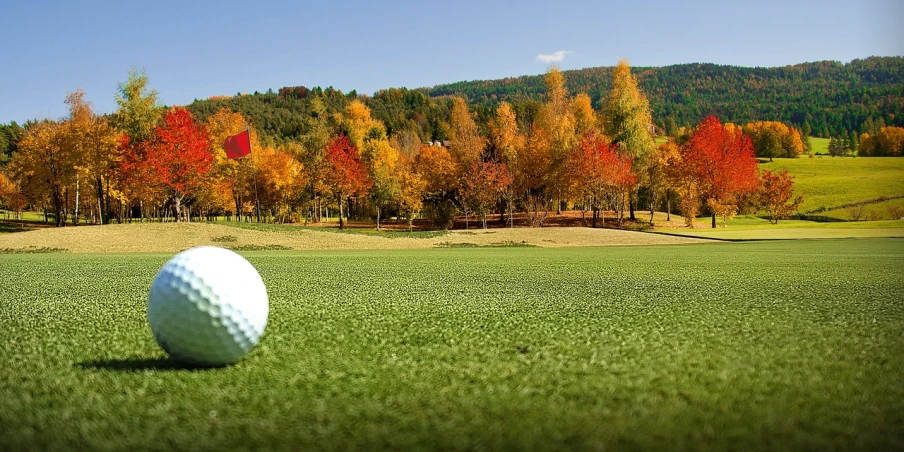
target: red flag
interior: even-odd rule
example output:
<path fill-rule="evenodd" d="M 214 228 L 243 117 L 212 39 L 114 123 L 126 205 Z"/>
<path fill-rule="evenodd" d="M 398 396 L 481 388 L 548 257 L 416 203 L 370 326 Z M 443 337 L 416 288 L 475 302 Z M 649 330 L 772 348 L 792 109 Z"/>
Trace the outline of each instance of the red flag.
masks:
<path fill-rule="evenodd" d="M 238 134 L 226 138 L 223 146 L 228 159 L 235 159 L 243 157 L 247 155 L 251 152 L 251 147 L 249 131 L 246 130 Z"/>

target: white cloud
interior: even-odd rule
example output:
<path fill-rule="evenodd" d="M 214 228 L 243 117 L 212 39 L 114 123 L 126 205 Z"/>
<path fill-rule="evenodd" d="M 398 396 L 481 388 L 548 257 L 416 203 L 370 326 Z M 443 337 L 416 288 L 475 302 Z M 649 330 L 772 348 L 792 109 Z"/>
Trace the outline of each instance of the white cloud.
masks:
<path fill-rule="evenodd" d="M 566 55 L 574 53 L 571 51 L 564 50 L 560 50 L 550 54 L 538 54 L 535 59 L 540 62 L 549 63 L 557 63 L 563 61 Z"/>

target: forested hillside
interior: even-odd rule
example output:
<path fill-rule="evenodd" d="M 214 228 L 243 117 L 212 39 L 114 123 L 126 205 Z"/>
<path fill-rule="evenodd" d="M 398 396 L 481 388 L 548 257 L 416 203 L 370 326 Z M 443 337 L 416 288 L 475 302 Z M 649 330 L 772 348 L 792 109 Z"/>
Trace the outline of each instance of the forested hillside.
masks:
<path fill-rule="evenodd" d="M 749 68 L 708 64 L 684 64 L 658 68 L 639 67 L 631 69 L 650 102 L 654 121 L 664 129 L 674 126 L 693 126 L 709 114 L 714 114 L 724 121 L 742 124 L 757 120 L 777 121 L 803 128 L 808 122 L 813 136 L 824 137 L 862 133 L 865 121 L 879 125 L 904 125 L 904 57 L 872 57 L 845 64 L 827 61 L 774 68 Z M 198 100 L 188 107 L 201 119 L 226 106 L 251 118 L 264 137 L 276 143 L 302 141 L 312 117 L 340 112 L 353 98 L 364 97 L 375 118 L 384 122 L 390 135 L 403 130 L 414 131 L 422 141 L 447 139 L 451 102 L 447 96 L 464 96 L 476 113 L 478 125 L 485 131 L 495 106 L 503 100 L 512 103 L 520 122 L 529 122 L 537 112 L 545 90 L 543 75 L 483 81 L 459 82 L 430 88 L 381 90 L 373 96 L 359 96 L 353 91 L 346 94 L 331 88 L 286 87 L 273 92 Z M 611 88 L 612 66 L 564 71 L 568 92 L 589 94 L 595 109 L 603 109 L 605 95 Z"/>
<path fill-rule="evenodd" d="M 708 114 L 714 114 L 725 121 L 743 124 L 755 120 L 774 120 L 801 126 L 806 120 L 810 123 L 813 136 L 828 137 L 860 130 L 866 118 L 881 119 L 889 125 L 904 125 L 904 57 L 872 57 L 844 64 L 832 61 L 815 62 L 775 68 L 750 68 L 709 64 L 685 64 L 663 67 L 633 67 L 632 71 L 650 101 L 654 120 L 662 125 L 671 116 L 680 127 L 697 123 Z M 537 75 L 486 81 L 471 81 L 436 86 L 423 91 L 432 96 L 461 95 L 478 104 L 494 104 L 504 100 L 511 102 L 528 99 L 539 100 L 544 91 L 543 76 Z M 611 88 L 612 66 L 563 71 L 569 92 L 590 94 L 596 108 L 602 107 L 601 99 Z"/>

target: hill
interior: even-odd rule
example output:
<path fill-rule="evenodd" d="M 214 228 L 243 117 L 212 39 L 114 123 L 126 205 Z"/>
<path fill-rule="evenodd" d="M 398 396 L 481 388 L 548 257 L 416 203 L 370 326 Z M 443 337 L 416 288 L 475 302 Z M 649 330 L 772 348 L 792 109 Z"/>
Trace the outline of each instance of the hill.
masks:
<path fill-rule="evenodd" d="M 900 113 L 904 104 L 904 57 L 872 57 L 843 64 L 834 60 L 771 68 L 754 68 L 709 64 L 683 64 L 664 67 L 636 67 L 631 69 L 650 101 L 654 119 L 660 123 L 670 116 L 680 125 L 691 126 L 709 114 L 715 114 L 723 120 L 742 124 L 754 120 L 773 120 L 797 124 L 810 123 L 814 135 L 822 137 L 859 129 L 867 117 L 880 118 L 901 125 Z M 478 104 L 493 104 L 503 101 L 539 100 L 544 92 L 543 76 L 537 75 L 485 81 L 469 81 L 437 86 L 423 90 L 432 97 L 447 95 L 461 95 Z M 598 109 L 611 86 L 612 66 L 563 71 L 569 91 L 588 93 Z"/>
<path fill-rule="evenodd" d="M 776 120 L 801 126 L 808 121 L 814 136 L 822 137 L 860 130 L 867 119 L 891 125 L 904 125 L 904 57 L 871 57 L 846 63 L 826 61 L 774 68 L 750 68 L 709 64 L 686 64 L 663 67 L 636 67 L 632 69 L 650 101 L 654 120 L 663 126 L 672 120 L 678 125 L 692 126 L 709 114 L 715 114 L 723 120 L 742 124 L 754 120 Z M 460 82 L 419 89 L 394 88 L 383 90 L 371 96 L 360 96 L 355 92 L 343 93 L 332 88 L 285 87 L 276 91 L 197 100 L 188 107 L 202 120 L 224 106 L 249 116 L 265 138 L 277 142 L 304 142 L 314 118 L 340 111 L 354 98 L 364 98 L 375 118 L 384 122 L 390 135 L 409 129 L 423 141 L 448 139 L 447 127 L 450 115 L 450 95 L 464 96 L 469 100 L 484 131 L 495 105 L 502 101 L 511 102 L 522 119 L 531 115 L 545 91 L 542 74 L 493 80 Z M 566 86 L 573 93 L 587 93 L 599 110 L 610 87 L 612 66 L 564 71 Z"/>
<path fill-rule="evenodd" d="M 795 191 L 805 197 L 799 209 L 801 213 L 849 220 L 858 215 L 860 220 L 873 219 L 896 219 L 904 215 L 904 159 L 888 157 L 860 158 L 819 156 L 815 158 L 782 159 L 760 164 L 762 170 L 786 170 L 795 177 Z M 862 211 L 856 209 L 857 205 L 864 206 Z"/>

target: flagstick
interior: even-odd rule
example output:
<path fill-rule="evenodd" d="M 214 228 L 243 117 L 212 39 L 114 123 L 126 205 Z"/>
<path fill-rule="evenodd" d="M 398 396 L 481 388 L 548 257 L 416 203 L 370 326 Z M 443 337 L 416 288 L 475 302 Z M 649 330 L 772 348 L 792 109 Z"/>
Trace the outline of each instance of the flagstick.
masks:
<path fill-rule="evenodd" d="M 250 128 L 248 128 L 249 138 L 249 146 L 251 157 L 251 162 L 253 174 L 253 179 L 255 194 L 255 201 L 257 221 L 259 223 L 261 223 L 261 217 L 257 185 L 257 178 L 256 171 L 254 163 L 253 151 L 253 147 L 251 146 L 250 133 Z"/>

